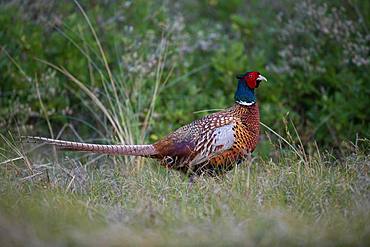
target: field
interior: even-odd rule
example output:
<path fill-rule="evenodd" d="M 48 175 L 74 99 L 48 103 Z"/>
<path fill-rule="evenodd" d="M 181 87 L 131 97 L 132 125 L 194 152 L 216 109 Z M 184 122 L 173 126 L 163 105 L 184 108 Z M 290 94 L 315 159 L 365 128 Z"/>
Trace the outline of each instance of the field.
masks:
<path fill-rule="evenodd" d="M 62 4 L 58 1 L 24 1 L 10 0 L 0 4 L 0 246 L 198 246 L 366 246 L 370 241 L 370 107 L 369 42 L 370 4 L 365 1 L 346 1 L 342 3 L 319 1 L 197 1 L 72 1 Z M 232 105 L 235 86 L 235 74 L 257 69 L 270 81 L 258 88 L 257 96 L 261 112 L 261 141 L 251 158 L 223 176 L 215 177 L 199 176 L 191 185 L 183 174 L 159 166 L 158 162 L 142 158 L 124 157 L 58 151 L 50 147 L 21 141 L 21 135 L 38 135 L 63 139 L 101 143 L 151 143 L 179 127 L 197 118 Z"/>

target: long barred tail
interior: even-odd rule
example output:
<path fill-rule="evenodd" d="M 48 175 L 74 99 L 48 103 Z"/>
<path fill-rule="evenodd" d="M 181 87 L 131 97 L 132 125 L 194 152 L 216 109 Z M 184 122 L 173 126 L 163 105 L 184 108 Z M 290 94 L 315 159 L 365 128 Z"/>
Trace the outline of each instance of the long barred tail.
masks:
<path fill-rule="evenodd" d="M 59 140 L 41 137 L 29 136 L 23 137 L 29 142 L 36 142 L 43 143 L 55 146 L 63 150 L 86 152 L 98 153 L 116 155 L 123 155 L 144 156 L 149 156 L 158 154 L 153 145 L 111 145 L 91 144 L 79 142 L 75 142 Z"/>

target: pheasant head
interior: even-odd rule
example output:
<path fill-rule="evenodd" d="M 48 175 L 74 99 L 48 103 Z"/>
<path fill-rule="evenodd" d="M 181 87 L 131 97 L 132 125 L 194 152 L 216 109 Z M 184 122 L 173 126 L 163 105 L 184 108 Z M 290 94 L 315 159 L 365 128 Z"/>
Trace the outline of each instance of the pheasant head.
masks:
<path fill-rule="evenodd" d="M 254 104 L 256 103 L 256 99 L 254 90 L 258 87 L 261 81 L 267 81 L 267 79 L 258 72 L 246 72 L 245 74 L 239 75 L 237 76 L 238 82 L 237 91 L 236 89 L 235 98 L 236 103 L 249 106 Z"/>

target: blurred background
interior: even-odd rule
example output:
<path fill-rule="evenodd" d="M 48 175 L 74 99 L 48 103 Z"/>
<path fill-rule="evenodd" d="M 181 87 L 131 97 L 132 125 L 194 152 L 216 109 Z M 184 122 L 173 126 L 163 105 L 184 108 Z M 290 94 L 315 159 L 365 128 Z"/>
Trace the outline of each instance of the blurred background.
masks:
<path fill-rule="evenodd" d="M 297 131 L 303 144 L 317 142 L 319 146 L 333 150 L 351 149 L 351 142 L 361 146 L 361 140 L 370 136 L 370 105 L 369 44 L 370 2 L 359 0 L 327 1 L 260 0 L 158 1 L 137 0 L 133 1 L 96 0 L 75 2 L 71 1 L 23 0 L 0 1 L 0 131 L 34 135 L 55 136 L 59 133 L 64 138 L 75 138 L 76 132 L 85 140 L 106 142 L 115 139 L 119 142 L 153 142 L 168 132 L 216 109 L 221 109 L 232 105 L 236 82 L 235 75 L 252 70 L 260 71 L 269 81 L 257 90 L 261 109 L 261 121 L 280 133 L 285 133 Z M 115 120 L 116 128 L 97 104 L 98 99 Z M 128 126 L 126 130 L 121 130 L 119 126 Z M 97 98 L 92 99 L 87 90 Z M 117 138 L 119 131 L 124 138 Z M 81 84 L 88 88 L 84 91 Z"/>

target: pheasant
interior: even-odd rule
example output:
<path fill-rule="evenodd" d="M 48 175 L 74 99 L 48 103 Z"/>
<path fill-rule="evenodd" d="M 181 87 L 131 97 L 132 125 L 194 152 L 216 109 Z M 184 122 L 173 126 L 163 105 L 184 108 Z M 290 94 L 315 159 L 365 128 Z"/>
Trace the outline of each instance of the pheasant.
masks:
<path fill-rule="evenodd" d="M 260 118 L 258 105 L 256 101 L 255 90 L 259 85 L 261 81 L 267 81 L 267 79 L 258 72 L 248 72 L 237 77 L 238 83 L 235 95 L 235 104 L 231 107 L 225 110 L 208 115 L 182 127 L 153 144 L 145 145 L 104 145 L 58 140 L 41 137 L 27 137 L 28 139 L 41 142 L 52 145 L 64 150 L 78 151 L 116 155 L 125 155 L 140 156 L 152 158 L 159 160 L 162 165 L 168 168 L 182 171 L 190 176 L 204 174 L 216 175 L 224 173 L 232 169 L 235 164 L 239 163 L 248 157 L 254 150 L 258 142 L 259 136 L 259 122 Z"/>

